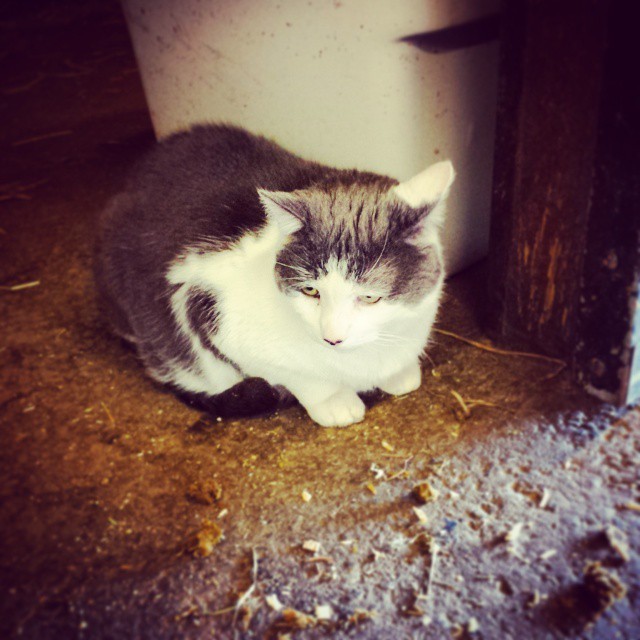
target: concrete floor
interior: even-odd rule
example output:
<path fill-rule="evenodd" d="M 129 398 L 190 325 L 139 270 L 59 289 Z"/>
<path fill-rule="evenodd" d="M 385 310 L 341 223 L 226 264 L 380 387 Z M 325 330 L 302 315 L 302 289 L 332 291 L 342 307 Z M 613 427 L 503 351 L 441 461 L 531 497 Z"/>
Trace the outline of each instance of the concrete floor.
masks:
<path fill-rule="evenodd" d="M 553 362 L 520 356 L 496 354 L 440 333 L 429 351 L 421 389 L 405 398 L 379 398 L 363 423 L 343 430 L 317 429 L 296 406 L 275 416 L 219 422 L 195 412 L 146 379 L 134 355 L 109 334 L 96 309 L 90 270 L 95 214 L 116 189 L 129 162 L 153 140 L 139 79 L 117 4 L 94 2 L 8 3 L 0 12 L 2 83 L 2 176 L 0 188 L 0 307 L 4 319 L 0 349 L 0 637 L 7 638 L 432 638 L 640 638 L 640 548 L 639 410 L 617 411 L 587 398 Z M 439 328 L 486 343 L 476 318 L 482 307 L 482 269 L 477 268 L 450 281 Z M 425 480 L 434 491 L 423 505 L 412 489 Z M 467 417 L 456 394 L 471 408 Z"/>

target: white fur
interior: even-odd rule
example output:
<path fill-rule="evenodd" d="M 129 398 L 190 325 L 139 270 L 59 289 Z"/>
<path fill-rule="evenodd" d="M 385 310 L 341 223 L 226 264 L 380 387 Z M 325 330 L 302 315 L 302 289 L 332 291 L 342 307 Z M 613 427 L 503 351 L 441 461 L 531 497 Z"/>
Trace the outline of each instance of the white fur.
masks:
<path fill-rule="evenodd" d="M 239 366 L 246 376 L 260 376 L 273 385 L 283 385 L 300 401 L 314 421 L 324 426 L 345 426 L 364 419 L 364 405 L 356 393 L 378 388 L 401 395 L 420 385 L 419 358 L 424 348 L 434 320 L 442 287 L 442 280 L 416 306 L 382 300 L 376 304 L 365 304 L 358 297 L 375 294 L 346 279 L 339 264 L 328 265 L 328 275 L 311 284 L 321 292 L 320 300 L 298 293 L 288 296 L 277 289 L 274 272 L 276 256 L 283 242 L 282 228 L 272 217 L 261 234 L 244 236 L 232 249 L 208 254 L 187 253 L 173 264 L 167 276 L 170 283 L 182 285 L 172 300 L 174 313 L 182 329 L 189 337 L 200 362 L 200 374 L 193 379 L 193 373 L 175 369 L 174 382 L 187 390 L 217 394 L 235 383 L 234 368 L 215 359 L 189 330 L 184 309 L 187 288 L 195 285 L 210 291 L 215 297 L 220 319 L 218 329 L 210 342 Z M 343 342 L 331 347 L 324 338 Z"/>

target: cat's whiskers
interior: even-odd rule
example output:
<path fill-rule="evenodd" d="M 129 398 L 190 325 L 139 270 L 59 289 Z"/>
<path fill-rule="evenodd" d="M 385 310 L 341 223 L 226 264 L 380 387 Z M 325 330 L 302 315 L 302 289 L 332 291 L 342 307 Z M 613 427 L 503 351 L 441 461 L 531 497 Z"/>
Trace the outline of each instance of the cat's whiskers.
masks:
<path fill-rule="evenodd" d="M 405 345 L 411 342 L 409 338 L 395 334 L 382 332 L 377 335 L 376 343 L 377 341 L 379 344 L 392 345 Z"/>
<path fill-rule="evenodd" d="M 275 264 L 285 267 L 289 268 L 302 274 L 305 273 L 303 268 L 297 266 L 291 265 L 277 261 L 276 262 Z"/>

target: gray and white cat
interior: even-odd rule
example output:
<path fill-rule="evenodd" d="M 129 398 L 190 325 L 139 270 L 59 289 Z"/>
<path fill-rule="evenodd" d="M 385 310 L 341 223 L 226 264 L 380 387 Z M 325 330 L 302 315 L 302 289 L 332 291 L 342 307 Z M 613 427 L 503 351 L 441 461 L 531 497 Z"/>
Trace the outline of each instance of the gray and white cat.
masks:
<path fill-rule="evenodd" d="M 263 379 L 271 389 L 285 389 L 297 399 L 315 422 L 323 426 L 345 426 L 363 420 L 366 408 L 358 394 L 378 388 L 393 395 L 406 394 L 421 385 L 420 359 L 435 319 L 444 277 L 439 231 L 444 216 L 444 202 L 455 174 L 450 162 L 439 162 L 406 182 L 353 170 L 338 170 L 300 159 L 268 140 L 229 126 L 202 125 L 164 140 L 137 166 L 124 193 L 116 197 L 102 216 L 96 267 L 97 281 L 105 309 L 117 332 L 135 345 L 150 377 L 183 393 L 214 400 L 242 388 L 243 379 Z"/>

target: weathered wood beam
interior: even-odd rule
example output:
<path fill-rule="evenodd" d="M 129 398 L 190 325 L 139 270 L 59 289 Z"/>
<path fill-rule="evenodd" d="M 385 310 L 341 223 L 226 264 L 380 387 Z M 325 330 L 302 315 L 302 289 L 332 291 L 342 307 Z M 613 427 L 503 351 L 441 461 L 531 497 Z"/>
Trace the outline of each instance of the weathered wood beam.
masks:
<path fill-rule="evenodd" d="M 511 0 L 504 3 L 501 62 L 488 290 L 492 327 L 500 340 L 516 345 L 528 344 L 549 354 L 571 359 L 576 376 L 601 397 L 623 404 L 628 398 L 630 369 L 633 347 L 630 335 L 638 275 L 638 221 L 640 217 L 637 181 L 639 173 L 637 132 L 640 115 L 637 111 L 637 37 L 631 33 L 632 10 L 624 0 Z M 611 359 L 603 351 L 617 351 L 619 357 Z"/>

